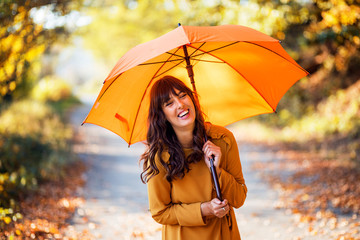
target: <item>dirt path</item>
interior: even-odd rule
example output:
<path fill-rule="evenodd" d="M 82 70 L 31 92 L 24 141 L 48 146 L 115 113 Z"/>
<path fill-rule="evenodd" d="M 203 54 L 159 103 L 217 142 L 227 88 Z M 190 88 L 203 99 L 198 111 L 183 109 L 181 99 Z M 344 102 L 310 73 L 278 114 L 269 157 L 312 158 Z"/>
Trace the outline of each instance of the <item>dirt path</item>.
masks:
<path fill-rule="evenodd" d="M 86 103 L 73 112 L 71 120 L 77 135 L 81 136 L 82 142 L 74 146 L 79 157 L 90 167 L 86 174 L 87 184 L 83 191 L 85 202 L 77 211 L 68 232 L 69 236 L 75 232 L 81 232 L 91 239 L 161 239 L 161 226 L 153 221 L 148 211 L 148 202 L 146 185 L 142 184 L 139 177 L 141 170 L 138 164 L 138 158 L 144 149 L 142 144 L 136 144 L 128 148 L 126 143 L 119 137 L 113 133 L 100 127 L 89 124 L 79 127 L 82 121 L 90 110 L 90 104 Z M 240 155 L 243 166 L 244 177 L 249 190 L 247 199 L 243 207 L 235 211 L 241 235 L 244 240 L 274 239 L 278 240 L 301 239 L 318 239 L 307 236 L 305 227 L 295 227 L 293 217 L 280 210 L 273 208 L 277 201 L 277 193 L 269 187 L 251 167 L 254 162 L 261 161 L 277 161 L 271 153 L 265 149 L 245 144 L 240 144 Z"/>

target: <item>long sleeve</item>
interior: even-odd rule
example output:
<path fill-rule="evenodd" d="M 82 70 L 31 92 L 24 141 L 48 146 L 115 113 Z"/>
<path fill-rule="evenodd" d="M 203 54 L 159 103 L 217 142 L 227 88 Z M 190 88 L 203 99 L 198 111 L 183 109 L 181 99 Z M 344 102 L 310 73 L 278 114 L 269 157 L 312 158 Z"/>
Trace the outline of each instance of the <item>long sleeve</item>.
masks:
<path fill-rule="evenodd" d="M 200 206 L 201 202 L 187 203 L 173 203 L 171 197 L 171 184 L 166 180 L 165 175 L 165 170 L 157 158 L 156 163 L 160 171 L 157 175 L 151 178 L 148 183 L 148 191 L 150 210 L 152 216 L 154 220 L 161 224 L 166 225 L 194 226 L 201 226 L 205 225 L 203 218 L 202 218 Z"/>
<path fill-rule="evenodd" d="M 220 187 L 222 192 L 223 198 L 227 199 L 231 206 L 238 208 L 243 205 L 246 198 L 247 190 L 242 172 L 242 168 L 240 160 L 239 153 L 236 141 L 232 133 L 228 131 L 225 137 L 227 142 L 226 146 L 226 150 L 223 152 L 223 156 L 221 162 L 222 172 L 219 179 Z"/>

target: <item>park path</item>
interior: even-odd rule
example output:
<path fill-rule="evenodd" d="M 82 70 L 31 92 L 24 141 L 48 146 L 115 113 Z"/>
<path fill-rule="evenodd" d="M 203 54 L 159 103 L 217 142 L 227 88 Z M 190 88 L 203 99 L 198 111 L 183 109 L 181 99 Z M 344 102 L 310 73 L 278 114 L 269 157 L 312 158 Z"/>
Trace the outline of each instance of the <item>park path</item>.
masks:
<path fill-rule="evenodd" d="M 88 239 L 161 239 L 161 226 L 153 221 L 148 210 L 147 188 L 140 180 L 139 176 L 141 169 L 138 164 L 139 157 L 144 150 L 144 146 L 140 143 L 128 147 L 125 141 L 115 134 L 100 127 L 90 124 L 79 126 L 91 108 L 91 101 L 84 99 L 84 104 L 73 111 L 70 119 L 78 139 L 82 139 L 74 145 L 74 150 L 78 155 L 89 167 L 84 176 L 87 182 L 86 186 L 82 189 L 85 201 L 77 210 L 68 231 L 70 235 L 76 232 L 81 233 Z M 244 176 L 249 190 L 245 205 L 235 211 L 242 240 L 266 240 L 317 239 L 306 235 L 307 230 L 296 225 L 292 216 L 284 211 L 274 207 L 278 200 L 278 195 L 261 177 L 257 171 L 252 168 L 253 163 L 261 161 L 276 161 L 274 154 L 268 149 L 240 142 L 239 147 Z"/>

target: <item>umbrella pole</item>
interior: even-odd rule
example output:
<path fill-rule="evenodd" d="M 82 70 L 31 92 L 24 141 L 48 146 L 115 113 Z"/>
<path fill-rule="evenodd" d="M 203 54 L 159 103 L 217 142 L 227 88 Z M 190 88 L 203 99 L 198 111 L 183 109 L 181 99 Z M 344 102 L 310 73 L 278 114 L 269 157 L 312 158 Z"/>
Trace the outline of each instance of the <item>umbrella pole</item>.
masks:
<path fill-rule="evenodd" d="M 220 201 L 224 200 L 222 198 L 218 177 L 215 166 L 214 165 L 214 156 L 213 154 L 209 160 L 210 162 L 210 169 L 216 192 L 217 196 L 217 197 Z M 189 57 L 186 45 L 183 45 L 183 49 L 185 57 L 186 64 L 186 68 L 188 72 L 188 75 L 190 79 L 193 89 L 194 92 L 198 92 L 196 90 L 195 84 L 194 77 L 193 67 L 190 62 L 190 57 Z M 207 141 L 207 137 L 205 133 L 205 142 Z M 197 95 L 194 96 L 197 98 Z"/>
<path fill-rule="evenodd" d="M 197 92 L 196 89 L 194 78 L 193 67 L 190 62 L 190 57 L 189 57 L 186 45 L 183 45 L 183 49 L 185 57 L 186 64 L 186 68 L 188 73 L 188 75 L 190 79 L 192 86 L 194 92 Z"/>
<path fill-rule="evenodd" d="M 209 160 L 210 162 L 210 169 L 213 181 L 214 181 L 214 184 L 217 197 L 220 201 L 223 201 L 222 197 L 219 183 L 218 178 L 218 177 L 215 166 L 214 165 L 214 156 L 213 154 Z M 205 142 L 207 141 L 207 137 L 205 133 Z"/>

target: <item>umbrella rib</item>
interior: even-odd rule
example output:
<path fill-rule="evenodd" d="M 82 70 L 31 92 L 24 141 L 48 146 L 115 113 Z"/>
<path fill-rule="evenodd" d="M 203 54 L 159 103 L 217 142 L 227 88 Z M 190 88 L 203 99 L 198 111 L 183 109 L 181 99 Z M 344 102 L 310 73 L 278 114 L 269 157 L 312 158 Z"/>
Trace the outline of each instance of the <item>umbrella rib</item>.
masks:
<path fill-rule="evenodd" d="M 160 74 L 155 76 L 154 78 L 158 77 L 164 74 L 177 66 L 182 63 L 185 59 L 185 58 L 179 55 L 173 54 L 171 55 L 177 56 L 183 58 L 182 61 L 170 68 L 164 72 Z M 225 63 L 223 62 L 219 62 L 206 60 L 196 59 L 192 58 L 192 60 L 207 62 L 220 63 Z M 197 48 L 196 49 L 190 56 L 190 57 L 202 47 L 206 42 L 203 43 Z M 168 52 L 167 52 L 165 53 L 172 54 Z"/>
<path fill-rule="evenodd" d="M 209 51 L 204 51 L 203 52 L 196 55 L 192 56 L 192 58 L 199 56 L 219 50 L 223 48 L 228 47 L 235 44 L 239 43 L 239 41 L 235 41 L 237 42 L 233 42 L 229 44 L 213 49 Z M 198 50 L 203 51 L 200 48 L 195 49 Z M 192 46 L 194 49 L 195 47 Z M 192 45 L 188 45 L 190 46 Z"/>
<path fill-rule="evenodd" d="M 147 65 L 156 64 L 169 62 L 182 61 L 184 60 L 184 57 L 180 55 L 174 54 L 179 50 L 176 50 L 175 53 L 165 52 L 166 53 L 171 55 L 170 58 L 173 56 L 179 57 L 181 59 L 176 59 L 164 61 L 154 62 L 139 64 L 140 65 Z"/>
<path fill-rule="evenodd" d="M 191 58 L 193 55 L 194 54 L 207 42 L 204 42 L 197 48 L 196 49 L 193 53 L 191 53 L 189 57 Z"/>
<path fill-rule="evenodd" d="M 178 55 L 174 53 L 166 52 L 164 52 L 171 55 L 172 56 L 176 56 L 180 58 L 184 59 L 184 56 Z M 176 53 L 178 51 L 177 49 Z"/>
<path fill-rule="evenodd" d="M 189 57 L 191 58 L 191 60 L 199 62 L 203 62 L 216 63 L 225 63 L 220 61 L 219 61 L 203 60 L 199 58 L 194 58 L 193 55 L 194 54 L 198 51 L 200 50 L 200 48 L 207 42 L 202 43 L 197 49 L 196 47 L 196 50 L 192 53 L 191 53 Z M 195 57 L 198 56 L 202 56 L 206 53 L 203 53 L 195 55 Z"/>
<path fill-rule="evenodd" d="M 303 71 L 307 74 L 310 74 L 307 71 L 300 66 L 290 61 L 286 58 L 274 51 L 261 45 L 257 44 L 252 42 L 244 41 L 244 43 L 252 44 L 257 46 L 260 47 L 261 47 L 277 55 L 282 58 L 288 62 L 292 64 L 298 68 Z"/>
<path fill-rule="evenodd" d="M 185 59 L 175 59 L 167 61 L 152 62 L 140 64 L 138 66 L 148 65 L 157 64 L 169 62 L 183 61 Z"/>
<path fill-rule="evenodd" d="M 116 80 L 117 78 L 121 76 L 121 74 L 119 74 L 109 85 L 104 91 L 98 98 L 95 102 L 96 104 L 96 102 L 99 103 L 104 94 L 105 94 L 110 87 Z M 83 122 L 82 125 L 84 124 L 87 119 L 88 119 L 89 115 L 87 115 L 87 116 Z"/>
<path fill-rule="evenodd" d="M 162 65 L 163 66 L 160 66 L 152 78 L 150 82 L 159 75 L 157 75 L 157 74 L 160 70 L 165 64 L 165 63 L 169 61 L 164 61 Z M 175 53 L 182 47 L 178 47 L 176 51 L 170 55 L 168 59 L 169 59 L 173 56 L 175 56 Z M 173 66 L 171 69 L 182 63 L 185 59 L 181 59 L 184 60 L 180 62 Z M 164 72 L 170 71 L 168 70 Z"/>
<path fill-rule="evenodd" d="M 217 56 L 214 55 L 204 51 L 204 55 L 206 53 L 210 55 L 215 58 L 219 59 L 220 61 L 224 61 L 223 62 L 228 64 L 228 66 L 235 70 L 240 75 L 246 80 L 246 83 L 247 81 L 261 97 L 271 108 L 274 111 L 272 112 L 276 112 L 276 111 L 267 100 L 258 90 L 244 75 L 231 65 L 222 59 Z M 198 50 L 202 51 L 201 49 Z M 190 47 L 192 47 L 191 44 Z"/>
<path fill-rule="evenodd" d="M 208 60 L 196 59 L 192 58 L 191 60 L 204 62 L 217 63 L 226 63 L 222 61 L 214 61 Z"/>
<path fill-rule="evenodd" d="M 100 95 L 97 102 L 99 102 L 103 96 L 110 87 L 116 80 L 118 78 L 122 75 L 122 73 L 118 75 L 109 85 L 104 91 L 101 96 Z"/>
<path fill-rule="evenodd" d="M 174 65 L 174 66 L 163 72 L 158 75 L 155 75 L 154 78 L 156 78 L 162 75 L 171 70 L 185 61 L 186 60 L 184 60 L 180 62 Z"/>
<path fill-rule="evenodd" d="M 140 108 L 145 96 L 146 91 L 152 82 L 157 76 L 157 74 L 164 65 L 165 65 L 166 61 L 165 60 L 160 68 L 159 66 L 159 68 L 154 75 L 150 80 L 144 91 L 141 99 L 140 104 L 137 110 L 133 126 L 131 132 L 129 140 L 129 147 L 131 144 L 131 142 L 133 135 L 135 127 L 138 117 L 139 111 L 140 113 Z M 180 48 L 178 48 L 174 53 L 174 54 L 171 54 L 168 59 L 170 59 Z M 181 62 L 177 64 L 177 65 L 181 63 Z"/>

